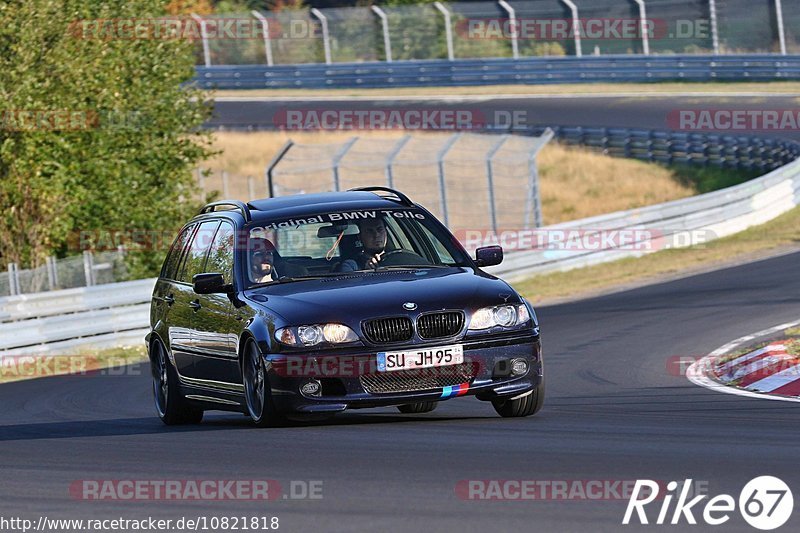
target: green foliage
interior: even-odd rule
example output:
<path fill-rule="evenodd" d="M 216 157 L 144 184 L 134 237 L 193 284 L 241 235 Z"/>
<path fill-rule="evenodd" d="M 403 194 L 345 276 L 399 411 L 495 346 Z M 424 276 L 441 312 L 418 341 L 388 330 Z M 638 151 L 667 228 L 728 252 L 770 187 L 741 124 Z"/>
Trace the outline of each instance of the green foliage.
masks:
<path fill-rule="evenodd" d="M 98 19 L 147 19 L 164 15 L 162 3 L 155 0 L 114 0 L 103 4 L 78 0 L 17 0 L 0 4 L 0 114 L 0 184 L 0 262 L 17 262 L 24 266 L 40 265 L 48 254 L 67 255 L 80 252 L 73 243 L 78 233 L 116 230 L 158 232 L 175 230 L 198 206 L 188 199 L 197 197 L 192 170 L 208 153 L 209 137 L 198 129 L 209 113 L 200 91 L 183 89 L 180 84 L 192 78 L 194 72 L 193 43 L 185 39 L 134 39 L 102 38 L 101 27 L 91 24 Z M 133 277 L 154 273 L 163 257 L 163 250 L 145 251 L 130 254 L 129 271 Z M 22 112 L 48 116 L 66 113 L 71 124 L 21 124 L 16 118 Z"/>
<path fill-rule="evenodd" d="M 682 184 L 690 186 L 700 194 L 733 186 L 755 178 L 764 174 L 764 171 L 738 169 L 722 168 L 711 166 L 683 165 L 676 165 L 668 167 L 673 173 L 675 179 Z"/>

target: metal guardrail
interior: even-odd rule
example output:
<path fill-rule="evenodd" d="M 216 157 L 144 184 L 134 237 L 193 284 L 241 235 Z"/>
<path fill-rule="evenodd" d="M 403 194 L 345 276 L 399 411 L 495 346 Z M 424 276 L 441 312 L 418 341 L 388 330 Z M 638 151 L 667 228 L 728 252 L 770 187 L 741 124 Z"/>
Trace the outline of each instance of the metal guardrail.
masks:
<path fill-rule="evenodd" d="M 142 343 L 149 320 L 149 306 L 155 282 L 154 278 L 135 281 L 0 298 L 0 355 L 14 355 L 68 350 L 83 345 L 123 345 L 133 338 Z"/>
<path fill-rule="evenodd" d="M 195 83 L 202 88 L 233 89 L 309 89 L 453 86 L 473 86 L 507 84 L 554 84 L 604 82 L 713 81 L 787 81 L 800 79 L 800 55 L 763 55 L 680 55 L 646 56 L 626 55 L 579 57 L 538 57 L 514 59 L 476 59 L 354 63 L 331 64 L 265 65 L 249 65 L 196 67 Z"/>

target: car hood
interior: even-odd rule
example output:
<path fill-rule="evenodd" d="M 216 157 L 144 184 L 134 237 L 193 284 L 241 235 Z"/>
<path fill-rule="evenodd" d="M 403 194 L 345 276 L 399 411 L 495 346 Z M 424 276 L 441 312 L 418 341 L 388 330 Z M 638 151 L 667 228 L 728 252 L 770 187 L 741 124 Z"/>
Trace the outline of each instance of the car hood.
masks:
<path fill-rule="evenodd" d="M 506 282 L 482 272 L 466 268 L 451 268 L 447 269 L 423 269 L 411 271 L 386 271 L 346 274 L 341 276 L 307 280 L 278 284 L 249 291 L 245 295 L 256 305 L 279 315 L 287 321 L 287 326 L 313 323 L 336 322 L 355 325 L 365 318 L 406 314 L 404 303 L 414 303 L 417 307 L 412 313 L 449 309 L 472 310 L 491 305 L 522 302 L 517 294 Z"/>

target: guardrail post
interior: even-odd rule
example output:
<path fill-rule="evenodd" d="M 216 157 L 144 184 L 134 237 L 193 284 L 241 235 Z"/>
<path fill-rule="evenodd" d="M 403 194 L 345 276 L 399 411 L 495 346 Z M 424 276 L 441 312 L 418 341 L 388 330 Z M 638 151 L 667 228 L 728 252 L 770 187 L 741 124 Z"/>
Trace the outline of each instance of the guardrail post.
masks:
<path fill-rule="evenodd" d="M 262 26 L 262 31 L 264 42 L 266 58 L 268 66 L 274 66 L 272 48 L 271 41 L 271 37 L 269 33 L 269 20 L 256 10 L 253 10 L 251 13 L 261 22 Z"/>
<path fill-rule="evenodd" d="M 385 12 L 379 6 L 372 5 L 371 8 L 374 13 L 381 19 L 382 30 L 384 43 L 385 57 L 385 62 L 392 62 L 392 54 L 390 32 L 389 34 L 388 18 Z"/>
<path fill-rule="evenodd" d="M 195 14 L 191 14 L 192 18 L 199 23 L 201 36 L 201 40 L 203 49 L 204 61 L 206 67 L 210 67 L 211 65 L 210 49 L 209 46 L 207 29 L 205 20 L 201 17 Z"/>
<path fill-rule="evenodd" d="M 460 132 L 451 136 L 437 154 L 437 161 L 440 195 L 440 203 L 445 226 L 449 226 L 449 216 L 447 204 L 446 185 L 444 162 L 444 159 L 446 155 L 455 143 L 460 139 L 462 135 Z"/>
<path fill-rule="evenodd" d="M 354 144 L 358 141 L 359 137 L 357 136 L 346 141 L 342 148 L 335 154 L 332 161 L 333 167 L 333 177 L 334 191 L 338 193 L 341 189 L 340 184 L 339 165 L 341 161 Z"/>
<path fill-rule="evenodd" d="M 509 137 L 508 135 L 502 135 L 499 141 L 496 142 L 490 149 L 486 157 L 487 179 L 489 199 L 489 210 L 491 225 L 496 236 L 498 232 L 493 177 L 493 159 L 496 154 Z"/>
<path fill-rule="evenodd" d="M 436 1 L 433 5 L 444 15 L 445 28 L 446 42 L 447 46 L 448 58 L 450 61 L 454 61 L 454 54 L 453 39 L 451 23 L 451 18 L 449 10 L 440 2 Z"/>
<path fill-rule="evenodd" d="M 519 50 L 518 46 L 519 30 L 514 8 L 505 0 L 499 0 L 498 3 L 507 13 L 509 18 L 509 24 L 511 31 L 511 35 L 512 55 L 513 59 L 519 59 Z"/>
<path fill-rule="evenodd" d="M 46 259 L 46 267 L 48 278 L 48 282 L 49 290 L 55 290 L 58 286 L 59 282 L 58 277 L 57 267 L 55 258 L 52 256 L 48 256 Z"/>
<path fill-rule="evenodd" d="M 647 20 L 645 0 L 634 0 L 639 7 L 640 23 L 640 29 L 642 36 L 643 55 L 650 55 L 648 22 Z"/>
<path fill-rule="evenodd" d="M 9 263 L 7 267 L 8 271 L 9 287 L 9 291 L 11 296 L 21 295 L 19 276 L 18 265 L 15 263 Z"/>
<path fill-rule="evenodd" d="M 332 64 L 328 23 L 327 19 L 323 13 L 317 8 L 312 8 L 310 11 L 321 23 L 325 61 L 326 64 Z"/>
<path fill-rule="evenodd" d="M 576 50 L 576 57 L 582 57 L 581 32 L 581 27 L 577 5 L 571 0 L 560 0 L 570 9 L 573 22 L 574 41 Z"/>
<path fill-rule="evenodd" d="M 95 286 L 94 267 L 94 262 L 92 254 L 90 251 L 84 251 L 83 254 L 84 271 L 86 283 L 86 287 Z"/>
<path fill-rule="evenodd" d="M 713 53 L 716 55 L 720 54 L 719 47 L 718 22 L 716 4 L 716 0 L 709 0 L 709 14 L 711 30 L 712 41 L 712 45 Z"/>
<path fill-rule="evenodd" d="M 785 34 L 785 30 L 783 14 L 782 9 L 782 0 L 775 0 L 776 16 L 779 35 L 779 39 L 781 52 L 782 55 L 787 55 L 787 48 Z"/>
<path fill-rule="evenodd" d="M 410 141 L 411 137 L 410 135 L 405 135 L 391 150 L 387 157 L 385 169 L 385 173 L 387 180 L 387 186 L 390 188 L 394 188 L 393 166 L 394 160 L 406 144 Z"/>
<path fill-rule="evenodd" d="M 290 138 L 282 147 L 266 167 L 265 178 L 268 194 L 270 198 L 275 197 L 273 178 L 273 171 L 288 152 L 294 144 L 294 143 Z"/>

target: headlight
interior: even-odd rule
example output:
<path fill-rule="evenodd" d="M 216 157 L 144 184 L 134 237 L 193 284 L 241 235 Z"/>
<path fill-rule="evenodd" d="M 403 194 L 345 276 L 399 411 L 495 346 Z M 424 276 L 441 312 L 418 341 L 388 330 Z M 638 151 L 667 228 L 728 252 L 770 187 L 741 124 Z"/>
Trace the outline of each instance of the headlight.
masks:
<path fill-rule="evenodd" d="M 295 327 L 281 328 L 275 332 L 275 338 L 281 343 L 285 345 L 297 347 L 302 346 L 314 346 L 323 342 L 327 342 L 333 344 L 338 344 L 354 342 L 359 340 L 354 331 L 346 325 L 331 323 L 326 324 L 314 325 L 306 325 Z"/>
<path fill-rule="evenodd" d="M 521 325 L 529 321 L 530 317 L 529 313 L 525 304 L 516 304 L 514 305 L 504 305 L 481 308 L 473 314 L 470 321 L 469 330 L 483 330 L 498 326 L 503 327 L 509 327 Z"/>
<path fill-rule="evenodd" d="M 337 344 L 357 341 L 358 338 L 351 328 L 341 324 L 326 324 L 323 328 L 323 336 L 326 341 L 332 343 Z"/>

